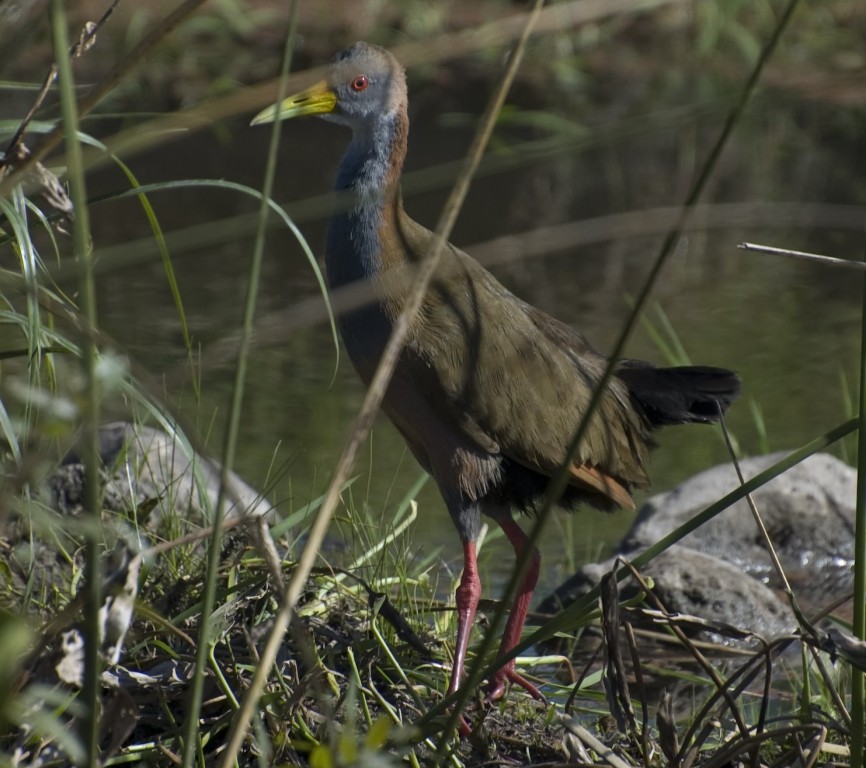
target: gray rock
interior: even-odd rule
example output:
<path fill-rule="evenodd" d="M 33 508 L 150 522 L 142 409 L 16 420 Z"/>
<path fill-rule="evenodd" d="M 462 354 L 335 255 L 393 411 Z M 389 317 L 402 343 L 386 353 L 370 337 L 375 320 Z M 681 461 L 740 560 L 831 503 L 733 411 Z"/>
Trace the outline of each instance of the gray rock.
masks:
<path fill-rule="evenodd" d="M 736 642 L 740 639 L 724 633 L 722 625 L 726 624 L 770 638 L 793 631 L 796 624 L 789 607 L 770 589 L 759 581 L 744 574 L 740 568 L 707 554 L 675 545 L 638 570 L 642 576 L 652 578 L 653 592 L 661 601 L 667 611 L 695 616 L 708 622 L 707 628 L 694 627 L 691 633 L 721 643 Z M 603 575 L 616 567 L 616 556 L 604 562 L 584 566 L 541 604 L 539 612 L 554 613 L 572 602 L 598 584 Z M 621 599 L 628 599 L 638 594 L 639 587 L 630 576 L 619 584 Z M 634 552 L 629 556 L 620 556 L 630 560 L 639 553 Z"/>
<path fill-rule="evenodd" d="M 154 428 L 123 422 L 99 426 L 99 449 L 103 466 L 104 504 L 106 508 L 119 511 L 156 502 L 151 513 L 151 519 L 173 514 L 206 523 L 216 504 L 219 491 L 221 465 L 215 460 L 195 454 L 180 437 Z M 71 453 L 51 480 L 51 488 L 56 507 L 64 511 L 73 510 L 83 502 L 83 486 L 84 468 L 78 456 Z M 273 510 L 272 504 L 233 472 L 229 472 L 224 517 L 271 515 Z"/>
<path fill-rule="evenodd" d="M 852 577 L 856 484 L 856 471 L 829 454 L 816 454 L 754 492 L 753 498 L 785 571 L 798 597 L 806 604 L 815 604 L 839 595 L 851 587 Z M 644 506 L 618 549 L 624 552 L 642 549 L 659 540 L 709 505 L 739 486 L 734 469 L 726 463 L 696 475 L 669 492 L 654 496 Z M 746 501 L 742 500 L 684 538 L 681 544 L 722 559 L 774 587 L 780 586 L 764 543 Z M 746 478 L 752 477 L 781 459 L 784 453 L 743 460 L 742 469 Z"/>
<path fill-rule="evenodd" d="M 103 516 L 103 535 L 109 548 L 118 537 L 134 549 L 154 543 L 149 537 L 140 538 L 141 532 L 173 538 L 187 531 L 187 523 L 197 526 L 209 524 L 219 493 L 221 465 L 212 459 L 196 454 L 182 437 L 149 427 L 123 422 L 100 425 L 98 436 L 101 465 L 99 472 L 102 510 L 116 515 Z M 21 513 L 5 525 L 0 543 L 0 558 L 10 564 L 16 589 L 42 591 L 65 587 L 71 570 L 82 567 L 82 548 L 72 544 L 82 529 L 74 519 L 82 514 L 85 503 L 85 466 L 73 450 L 47 479 L 45 492 L 20 505 Z M 270 503 L 236 474 L 230 471 L 224 510 L 226 519 L 244 516 L 272 516 L 274 511 Z M 74 552 L 75 564 L 70 568 L 69 551 Z M 227 544 L 236 540 L 230 532 L 224 539 Z M 66 537 L 63 548 L 57 546 L 60 537 Z M 59 525 L 55 511 L 64 515 Z"/>
<path fill-rule="evenodd" d="M 720 621 L 770 637 L 791 630 L 795 625 L 788 605 L 772 591 L 781 587 L 762 536 L 744 499 L 698 528 L 640 571 L 654 579 L 654 591 L 669 610 L 693 615 L 711 621 Z M 788 579 L 802 608 L 807 612 L 851 590 L 856 486 L 856 471 L 828 454 L 815 454 L 756 491 L 752 495 Z M 740 485 L 734 469 L 726 463 L 696 475 L 669 492 L 656 495 L 645 504 L 617 550 L 624 559 L 631 559 Z M 541 604 L 540 611 L 554 613 L 596 585 L 603 574 L 613 568 L 614 558 L 604 563 L 584 566 Z M 751 478 L 786 456 L 781 453 L 744 460 L 741 465 L 745 478 Z M 624 590 L 625 597 L 635 593 L 635 586 Z"/>

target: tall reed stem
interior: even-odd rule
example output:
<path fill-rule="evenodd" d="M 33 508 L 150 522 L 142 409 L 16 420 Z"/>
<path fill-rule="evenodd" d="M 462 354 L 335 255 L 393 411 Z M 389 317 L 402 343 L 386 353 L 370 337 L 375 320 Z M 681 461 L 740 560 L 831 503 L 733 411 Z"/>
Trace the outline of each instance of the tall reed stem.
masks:
<path fill-rule="evenodd" d="M 84 715 L 81 720 L 80 737 L 86 753 L 86 765 L 96 767 L 99 763 L 100 630 L 101 580 L 99 565 L 100 529 L 100 513 L 98 427 L 100 398 L 96 373 L 97 353 L 94 332 L 96 320 L 95 285 L 83 160 L 78 135 L 78 117 L 63 0 L 51 0 L 50 17 L 65 139 L 67 174 L 70 196 L 74 207 L 73 240 L 78 267 L 82 335 L 81 348 L 84 378 L 82 451 L 85 465 L 85 507 L 89 522 L 86 527 L 85 586 L 85 616 L 84 620 L 85 652 L 84 686 L 82 696 Z"/>
<path fill-rule="evenodd" d="M 858 454 L 857 461 L 858 470 L 854 549 L 853 628 L 855 636 L 861 640 L 866 639 L 866 576 L 866 280 L 864 280 L 862 305 L 859 416 Z M 851 761 L 852 768 L 862 768 L 864 764 L 864 735 L 866 712 L 866 688 L 863 671 L 851 666 L 851 718 L 852 722 Z"/>

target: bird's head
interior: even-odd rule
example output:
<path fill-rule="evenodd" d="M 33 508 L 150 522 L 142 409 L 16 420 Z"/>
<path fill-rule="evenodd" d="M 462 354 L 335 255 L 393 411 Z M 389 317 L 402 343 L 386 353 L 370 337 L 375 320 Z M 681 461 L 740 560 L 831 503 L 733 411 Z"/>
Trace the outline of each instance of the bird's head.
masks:
<path fill-rule="evenodd" d="M 303 91 L 265 109 L 254 118 L 251 124 L 256 125 L 306 115 L 318 115 L 356 130 L 372 127 L 378 119 L 390 117 L 406 105 L 406 83 L 403 69 L 394 57 L 384 49 L 364 42 L 358 42 L 337 54 L 331 62 L 326 78 Z"/>

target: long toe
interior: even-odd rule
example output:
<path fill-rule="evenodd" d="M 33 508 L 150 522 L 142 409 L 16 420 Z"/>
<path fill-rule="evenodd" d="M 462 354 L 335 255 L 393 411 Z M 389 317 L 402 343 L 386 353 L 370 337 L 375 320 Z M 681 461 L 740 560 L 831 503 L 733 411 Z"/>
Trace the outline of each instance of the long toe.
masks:
<path fill-rule="evenodd" d="M 538 688 L 521 675 L 512 667 L 507 666 L 497 670 L 493 677 L 485 688 L 485 699 L 490 702 L 494 702 L 499 700 L 504 697 L 507 689 L 506 683 L 519 686 L 525 690 L 535 699 L 539 701 L 546 702 L 545 698 Z"/>

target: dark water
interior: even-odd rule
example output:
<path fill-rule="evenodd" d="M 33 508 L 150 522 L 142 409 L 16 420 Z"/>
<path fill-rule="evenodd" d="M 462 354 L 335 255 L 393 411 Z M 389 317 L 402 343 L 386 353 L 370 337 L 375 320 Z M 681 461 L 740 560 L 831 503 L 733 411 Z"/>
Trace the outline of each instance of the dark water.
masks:
<path fill-rule="evenodd" d="M 830 107 L 816 110 L 799 105 L 797 97 L 775 94 L 755 105 L 728 148 L 703 201 L 740 207 L 709 209 L 709 229 L 693 231 L 667 266 L 653 296 L 693 362 L 736 368 L 744 380 L 743 397 L 730 413 L 729 424 L 743 453 L 798 447 L 848 416 L 845 387 L 855 393 L 861 280 L 856 273 L 739 251 L 743 239 L 852 258 L 862 257 L 862 213 L 843 207 L 866 202 L 866 191 L 856 163 L 866 148 L 853 120 Z M 586 109 L 561 115 L 587 131 L 587 146 L 523 164 L 515 145 L 550 136 L 541 130 L 502 126 L 493 153 L 518 166 L 475 181 L 452 240 L 466 248 L 508 234 L 521 234 L 617 213 L 658 209 L 681 201 L 720 127 L 722 108 L 698 118 L 685 101 L 685 111 L 671 117 L 664 107 L 624 118 L 608 105 L 596 115 Z M 104 273 L 99 286 L 100 325 L 166 390 L 168 402 L 198 424 L 218 453 L 233 374 L 230 342 L 240 325 L 252 244 L 248 236 L 233 233 L 232 217 L 254 213 L 254 201 L 225 191 L 185 190 L 157 194 L 151 199 L 165 231 L 230 223 L 229 232 L 203 248 L 173 248 L 174 264 L 202 370 L 202 399 L 196 404 L 176 314 L 158 257 Z M 303 327 L 287 327 L 286 311 L 317 294 L 317 285 L 299 247 L 284 230 L 275 229 L 269 238 L 258 310 L 258 336 L 247 385 L 237 469 L 251 484 L 268 487 L 285 515 L 322 493 L 364 393 L 344 355 L 337 369 L 329 329 L 316 317 Z M 583 331 L 602 351 L 611 347 L 647 274 L 665 230 L 660 213 L 656 232 L 638 234 L 617 221 L 597 243 L 577 247 L 564 244 L 545 257 L 502 263 L 493 270 L 517 294 Z M 264 171 L 267 129 L 251 129 L 240 119 L 130 160 L 142 182 L 187 178 L 223 178 L 259 187 Z M 421 473 L 393 428 L 382 417 L 360 458 L 349 498 L 357 513 L 366 510 L 372 540 L 384 536 L 396 506 Z M 309 118 L 284 125 L 276 199 L 289 205 L 327 192 L 348 134 L 339 128 Z M 631 517 L 586 511 L 570 518 L 559 514 L 544 535 L 543 587 L 552 587 L 580 561 L 599 555 L 627 529 Z M 471 139 L 470 128 L 441 120 L 441 95 L 429 85 L 414 92 L 408 172 L 460 159 Z M 692 473 L 726 460 L 722 440 L 713 428 L 685 427 L 662 432 L 652 466 L 655 490 L 666 490 Z M 393 545 L 378 557 L 417 562 L 438 552 L 459 571 L 459 544 L 435 489 L 430 483 L 418 494 L 419 516 L 404 545 Z M 128 200 L 95 205 L 92 214 L 95 243 L 103 249 L 150 236 L 138 203 Z M 415 193 L 407 179 L 406 208 L 416 219 L 433 227 L 448 186 Z M 512 564 L 508 546 L 500 538 L 486 547 L 483 568 L 500 580 Z M 629 344 L 627 355 L 662 362 L 664 355 L 643 326 Z M 447 108 L 478 114 L 485 92 L 449 93 Z M 299 223 L 316 254 L 321 255 L 325 216 L 320 214 Z M 91 193 L 124 188 L 119 172 L 103 169 L 91 181 Z M 761 410 L 765 439 L 756 425 L 754 409 Z M 110 250 L 104 259 L 121 261 L 123 250 Z M 335 531 L 349 531 L 344 513 Z M 660 327 L 654 307 L 646 317 Z"/>

